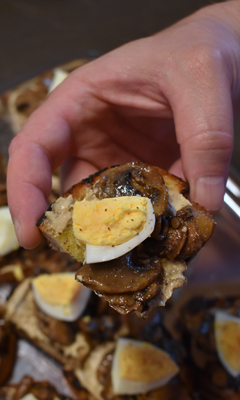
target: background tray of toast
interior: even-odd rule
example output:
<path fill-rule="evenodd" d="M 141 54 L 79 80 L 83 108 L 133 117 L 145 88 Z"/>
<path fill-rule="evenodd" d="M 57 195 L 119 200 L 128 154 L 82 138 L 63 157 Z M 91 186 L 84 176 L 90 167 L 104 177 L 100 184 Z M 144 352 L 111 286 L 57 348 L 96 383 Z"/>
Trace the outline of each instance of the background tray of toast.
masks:
<path fill-rule="evenodd" d="M 174 328 L 181 306 L 188 300 L 196 295 L 203 295 L 209 297 L 215 297 L 231 295 L 238 295 L 240 290 L 240 219 L 238 214 L 225 202 L 221 211 L 216 216 L 217 225 L 213 237 L 200 253 L 191 263 L 187 272 L 188 284 L 183 288 L 176 290 L 166 309 L 166 324 L 173 335 L 177 336 Z M 3 94 L 0 98 L 0 206 L 7 205 L 6 184 L 7 150 L 12 137 L 17 134 L 30 114 L 46 99 L 50 86 L 57 69 L 68 73 L 77 67 L 85 64 L 88 60 L 77 60 L 53 70 L 47 71 L 35 78 L 30 80 Z M 44 353 L 34 345 L 34 340 L 31 342 L 23 338 L 18 339 L 16 360 L 10 380 L 11 383 L 18 382 L 26 374 L 30 375 L 37 380 L 47 380 L 57 387 L 59 392 L 68 396 L 74 396 L 70 389 L 62 372 L 62 367 L 60 363 Z M 28 252 L 21 249 L 6 257 L 0 257 L 0 310 L 5 304 L 7 300 L 19 282 L 15 279 L 1 282 L 1 278 L 6 272 L 6 267 L 13 267 L 8 270 L 10 275 L 16 266 L 21 265 L 23 276 L 21 280 L 37 274 L 36 270 L 41 264 L 46 262 L 47 256 L 55 258 L 50 254 L 44 242 L 39 249 Z M 48 203 L 52 202 L 61 194 L 57 170 L 53 176 L 53 189 Z M 54 272 L 54 264 L 59 263 L 57 268 L 62 268 L 57 258 L 52 264 Z M 234 196 L 239 199 L 239 193 Z"/>

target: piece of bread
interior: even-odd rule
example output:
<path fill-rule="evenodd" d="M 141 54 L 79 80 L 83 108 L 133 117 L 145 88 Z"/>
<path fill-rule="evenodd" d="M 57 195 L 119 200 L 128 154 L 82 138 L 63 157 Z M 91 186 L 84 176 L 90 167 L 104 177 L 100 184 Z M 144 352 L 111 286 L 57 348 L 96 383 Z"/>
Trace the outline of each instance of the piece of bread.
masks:
<path fill-rule="evenodd" d="M 131 338 L 120 339 L 120 342 L 124 342 L 131 347 L 134 343 L 140 347 L 145 346 L 146 351 L 145 356 L 147 360 L 147 348 L 149 351 L 149 359 L 154 364 L 153 358 L 151 357 L 152 351 L 152 344 L 157 345 L 156 349 L 160 353 L 157 355 L 161 358 L 164 352 L 174 354 L 174 360 L 179 365 L 179 370 L 174 379 L 169 378 L 165 383 L 159 383 L 152 389 L 134 395 L 126 394 L 115 394 L 113 386 L 113 376 L 118 376 L 121 380 L 121 367 L 124 374 L 124 364 L 126 359 L 120 357 L 121 352 L 118 341 L 117 348 L 116 352 L 116 342 L 109 342 L 103 343 L 95 347 L 89 354 L 82 367 L 72 371 L 64 369 L 64 374 L 72 390 L 77 394 L 77 386 L 78 382 L 97 398 L 97 400 L 109 400 L 140 399 L 138 400 L 159 399 L 170 400 L 176 397 L 177 392 L 179 399 L 189 399 L 188 394 L 190 390 L 189 377 L 186 378 L 184 373 L 186 365 L 184 352 L 182 351 L 180 343 L 174 340 L 168 332 L 164 332 L 165 329 L 156 315 L 152 319 L 145 322 L 144 341 L 141 335 L 144 332 L 139 332 L 137 341 L 135 341 L 135 335 L 131 329 L 129 333 Z M 134 392 L 131 380 L 128 383 L 124 378 L 117 390 L 127 393 Z M 149 382 L 147 375 L 162 368 L 164 356 L 161 360 L 162 364 L 157 362 L 153 369 L 145 371 L 145 382 Z M 130 374 L 138 369 L 133 367 L 136 363 L 143 366 L 145 358 L 135 357 L 135 361 L 128 370 Z M 156 338 L 154 338 L 154 332 L 151 333 L 152 338 L 145 336 L 146 332 L 151 331 L 151 326 L 153 329 L 156 319 L 158 322 L 155 327 Z M 142 383 L 139 375 L 135 375 L 134 383 L 138 382 Z M 119 368 L 112 374 L 112 366 L 117 363 Z M 151 339 L 157 339 L 156 343 L 152 343 Z M 137 373 L 141 373 L 141 366 Z M 168 367 L 165 365 L 165 371 Z"/>
<path fill-rule="evenodd" d="M 83 265 L 75 276 L 85 285 L 91 288 L 100 296 L 107 300 L 111 306 L 121 313 L 125 314 L 133 311 L 144 317 L 153 306 L 162 305 L 171 297 L 172 291 L 186 283 L 183 273 L 186 268 L 185 261 L 195 256 L 210 237 L 214 229 L 215 223 L 210 214 L 202 207 L 195 203 L 191 204 L 186 197 L 189 190 L 188 184 L 179 178 L 159 168 L 138 162 L 134 162 L 125 165 L 108 168 L 88 177 L 72 187 L 57 200 L 40 219 L 37 224 L 42 232 L 48 239 L 52 247 L 70 254 Z M 72 217 L 74 206 L 78 201 L 95 201 L 124 196 L 148 197 L 151 201 L 156 220 L 154 229 L 151 236 L 134 249 L 114 260 L 92 264 L 85 264 L 85 253 L 86 245 L 82 243 L 75 237 Z M 144 285 L 142 280 L 147 281 Z M 125 280 L 124 276 L 129 276 Z"/>
<path fill-rule="evenodd" d="M 14 324 L 18 334 L 26 339 L 63 364 L 71 366 L 73 368 L 81 365 L 84 359 L 90 351 L 90 345 L 84 334 L 80 331 L 76 333 L 73 343 L 69 345 L 64 345 L 50 340 L 49 337 L 42 332 L 39 327 L 39 320 L 35 308 L 35 304 L 33 294 L 31 287 L 31 279 L 29 278 L 23 281 L 16 289 L 6 305 L 6 309 L 5 320 Z"/>

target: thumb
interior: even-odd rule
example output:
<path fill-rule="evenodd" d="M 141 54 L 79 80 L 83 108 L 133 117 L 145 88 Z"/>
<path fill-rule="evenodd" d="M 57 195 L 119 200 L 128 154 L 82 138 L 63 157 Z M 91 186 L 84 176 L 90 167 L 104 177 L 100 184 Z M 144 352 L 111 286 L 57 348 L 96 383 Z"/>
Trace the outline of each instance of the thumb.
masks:
<path fill-rule="evenodd" d="M 183 173 L 190 185 L 190 199 L 199 203 L 212 212 L 219 210 L 222 204 L 233 146 L 233 118 L 231 94 L 230 86 L 228 78 L 223 74 L 217 77 L 208 72 L 205 81 L 197 80 L 197 84 L 186 86 L 184 91 L 173 99 L 173 108 L 176 130 L 177 139 L 181 150 L 181 162 Z"/>

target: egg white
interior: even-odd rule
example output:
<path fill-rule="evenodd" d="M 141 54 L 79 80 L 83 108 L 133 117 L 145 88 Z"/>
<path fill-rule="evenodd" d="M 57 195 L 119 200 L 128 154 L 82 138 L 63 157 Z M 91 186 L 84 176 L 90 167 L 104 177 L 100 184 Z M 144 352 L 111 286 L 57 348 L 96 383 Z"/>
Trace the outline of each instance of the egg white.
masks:
<path fill-rule="evenodd" d="M 45 301 L 40 295 L 33 281 L 32 283 L 32 287 L 35 301 L 39 308 L 46 314 L 54 318 L 59 320 L 71 322 L 76 320 L 83 312 L 87 304 L 91 294 L 91 290 L 79 283 L 79 287 L 80 289 L 75 299 L 70 304 L 66 306 L 60 305 L 53 305 Z M 73 279 L 75 279 L 75 273 L 72 273 Z"/>
<path fill-rule="evenodd" d="M 231 375 L 236 378 L 240 373 L 240 367 L 237 371 L 233 369 L 229 363 L 229 362 L 223 354 L 217 340 L 218 338 L 219 333 L 217 327 L 218 323 L 219 325 L 223 325 L 226 323 L 231 321 L 239 325 L 240 327 L 240 318 L 231 315 L 225 312 L 221 311 L 216 311 L 215 316 L 214 331 L 218 356 L 221 362 L 224 367 L 229 373 Z M 239 346 L 239 351 L 240 349 L 240 344 Z"/>
<path fill-rule="evenodd" d="M 52 81 L 48 90 L 48 94 L 49 94 L 58 86 L 66 79 L 69 74 L 63 70 L 59 68 L 56 68 L 54 71 L 54 73 Z"/>
<path fill-rule="evenodd" d="M 29 394 L 24 395 L 20 400 L 39 400 L 31 393 L 27 393 Z"/>
<path fill-rule="evenodd" d="M 118 395 L 132 395 L 144 393 L 154 390 L 161 387 L 165 385 L 179 372 L 179 368 L 166 352 L 160 349 L 155 348 L 160 352 L 164 353 L 165 357 L 167 356 L 169 360 L 169 363 L 172 367 L 172 372 L 160 379 L 150 382 L 145 382 L 123 378 L 121 377 L 120 364 L 120 357 L 123 350 L 127 346 L 141 347 L 145 342 L 126 338 L 119 338 L 117 342 L 113 358 L 112 366 L 111 371 L 111 376 L 113 388 L 114 393 Z M 148 344 L 153 348 L 156 347 L 150 344 Z"/>
<path fill-rule="evenodd" d="M 17 250 L 20 246 L 17 239 L 15 232 L 14 227 L 11 216 L 8 206 L 4 206 L 0 207 L 0 257 L 6 255 L 12 251 Z"/>
<path fill-rule="evenodd" d="M 125 254 L 130 251 L 141 243 L 150 236 L 154 229 L 155 223 L 155 216 L 152 204 L 150 199 L 148 199 L 147 210 L 147 215 L 146 222 L 143 228 L 139 233 L 139 234 L 134 237 L 126 242 L 119 245 L 111 246 L 97 246 L 86 244 L 86 256 L 85 260 L 87 264 L 94 263 L 103 262 L 115 259 Z"/>

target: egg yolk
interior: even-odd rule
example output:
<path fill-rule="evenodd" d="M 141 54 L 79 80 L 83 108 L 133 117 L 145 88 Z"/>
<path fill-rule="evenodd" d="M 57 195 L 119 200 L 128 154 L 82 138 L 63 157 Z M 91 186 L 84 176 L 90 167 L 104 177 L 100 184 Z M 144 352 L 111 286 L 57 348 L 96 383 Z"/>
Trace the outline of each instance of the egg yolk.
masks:
<path fill-rule="evenodd" d="M 33 279 L 33 284 L 38 293 L 43 300 L 52 305 L 62 306 L 66 306 L 72 303 L 76 296 L 79 291 L 80 287 L 79 283 L 75 280 L 73 274 L 65 273 L 50 274 L 52 275 L 43 274 Z"/>
<path fill-rule="evenodd" d="M 218 322 L 215 321 L 216 340 L 218 350 L 222 355 L 222 356 L 232 369 L 232 370 L 236 372 L 240 370 L 240 323 L 234 321 L 230 321 Z"/>
<path fill-rule="evenodd" d="M 119 245 L 128 241 L 137 235 L 145 226 L 147 218 L 147 214 L 148 198 L 133 196 L 125 196 L 127 197 L 109 198 L 101 200 L 87 201 L 76 201 L 73 210 L 73 231 L 76 238 L 79 242 L 86 244 L 98 246 L 112 246 Z"/>
<path fill-rule="evenodd" d="M 120 372 L 121 378 L 126 379 L 132 381 L 136 381 L 148 383 L 158 380 L 162 379 L 167 376 L 174 372 L 178 372 L 178 368 L 174 362 L 171 359 L 168 354 L 161 350 L 147 343 L 144 343 L 139 346 L 134 346 L 130 344 L 125 347 L 121 353 L 120 358 Z"/>

